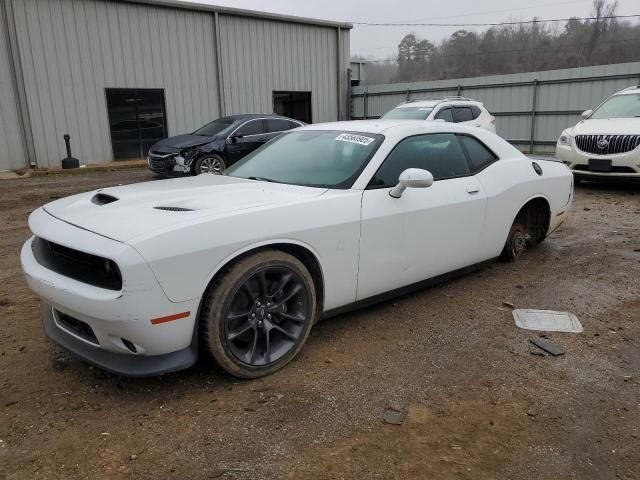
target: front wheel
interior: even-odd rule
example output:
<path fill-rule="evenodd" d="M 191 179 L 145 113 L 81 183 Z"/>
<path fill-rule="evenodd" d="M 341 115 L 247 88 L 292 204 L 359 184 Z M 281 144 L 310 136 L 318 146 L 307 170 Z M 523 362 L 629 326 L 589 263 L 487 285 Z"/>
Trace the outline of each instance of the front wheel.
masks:
<path fill-rule="evenodd" d="M 279 251 L 265 250 L 242 259 L 223 272 L 206 294 L 200 324 L 202 345 L 223 369 L 235 376 L 242 378 L 257 378 L 273 373 L 291 361 L 303 346 L 318 315 L 316 291 L 312 277 L 306 267 L 295 257 Z"/>
<path fill-rule="evenodd" d="M 199 175 L 203 173 L 207 173 L 219 175 L 223 174 L 223 173 L 226 168 L 226 164 L 224 160 L 221 156 L 216 154 L 210 155 L 205 155 L 197 159 L 194 163 L 193 171 L 195 175 Z"/>

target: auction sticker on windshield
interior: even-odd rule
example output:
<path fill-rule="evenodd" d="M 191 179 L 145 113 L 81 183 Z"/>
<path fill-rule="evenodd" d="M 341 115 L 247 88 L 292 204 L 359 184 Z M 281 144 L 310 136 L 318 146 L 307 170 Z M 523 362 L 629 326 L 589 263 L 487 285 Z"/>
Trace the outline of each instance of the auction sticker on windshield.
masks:
<path fill-rule="evenodd" d="M 342 133 L 335 140 L 358 144 L 366 146 L 372 143 L 375 139 L 370 137 L 358 135 Z"/>

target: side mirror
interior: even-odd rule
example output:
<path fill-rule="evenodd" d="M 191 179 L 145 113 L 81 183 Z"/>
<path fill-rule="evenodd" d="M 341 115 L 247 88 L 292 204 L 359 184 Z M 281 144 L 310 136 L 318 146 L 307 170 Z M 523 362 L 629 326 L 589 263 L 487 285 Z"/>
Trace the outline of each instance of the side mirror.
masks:
<path fill-rule="evenodd" d="M 590 109 L 585 111 L 581 114 L 582 119 L 588 119 L 591 115 L 594 112 L 592 111 L 594 110 Z"/>
<path fill-rule="evenodd" d="M 242 138 L 241 137 L 240 135 L 235 135 L 235 134 L 227 138 L 227 143 L 229 143 L 233 144 L 237 142 L 238 138 Z"/>
<path fill-rule="evenodd" d="M 415 168 L 410 168 L 403 171 L 400 175 L 398 184 L 394 188 L 389 191 L 389 195 L 394 198 L 400 198 L 406 188 L 423 188 L 430 187 L 434 181 L 432 174 L 427 170 Z"/>

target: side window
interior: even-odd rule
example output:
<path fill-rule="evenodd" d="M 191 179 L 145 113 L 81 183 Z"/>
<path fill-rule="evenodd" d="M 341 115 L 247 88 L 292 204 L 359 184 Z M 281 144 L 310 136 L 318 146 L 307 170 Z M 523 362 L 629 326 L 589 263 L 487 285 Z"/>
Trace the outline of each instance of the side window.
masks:
<path fill-rule="evenodd" d="M 291 129 L 289 120 L 279 119 L 264 119 L 265 127 L 265 133 L 272 133 L 285 131 Z"/>
<path fill-rule="evenodd" d="M 435 119 L 442 119 L 446 121 L 447 122 L 453 122 L 452 108 L 443 108 L 443 109 L 439 111 L 437 115 L 436 114 Z"/>
<path fill-rule="evenodd" d="M 454 119 L 456 123 L 470 121 L 474 119 L 472 111 L 470 107 L 455 107 L 454 112 Z"/>
<path fill-rule="evenodd" d="M 263 128 L 262 120 L 251 120 L 243 125 L 237 130 L 236 135 L 244 136 L 261 134 L 264 133 Z"/>
<path fill-rule="evenodd" d="M 473 119 L 475 119 L 479 117 L 481 113 L 481 109 L 477 106 L 473 105 L 471 107 L 473 115 Z"/>
<path fill-rule="evenodd" d="M 487 147 L 473 137 L 464 135 L 458 137 L 462 143 L 467 153 L 471 169 L 472 172 L 476 172 L 484 168 L 498 159 Z"/>
<path fill-rule="evenodd" d="M 469 175 L 469 168 L 462 147 L 454 134 L 428 134 L 410 137 L 399 142 L 385 160 L 372 179 L 369 186 L 371 188 L 388 187 L 395 186 L 402 171 L 408 168 L 419 168 L 427 170 L 432 173 L 434 180 L 438 180 Z"/>

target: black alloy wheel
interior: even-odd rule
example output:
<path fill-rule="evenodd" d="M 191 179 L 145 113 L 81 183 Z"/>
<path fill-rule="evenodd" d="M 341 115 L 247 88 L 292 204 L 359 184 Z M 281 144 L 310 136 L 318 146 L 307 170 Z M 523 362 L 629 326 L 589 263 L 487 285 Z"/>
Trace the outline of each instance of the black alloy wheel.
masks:
<path fill-rule="evenodd" d="M 244 257 L 228 267 L 216 278 L 204 298 L 200 324 L 200 334 L 201 344 L 225 371 L 242 378 L 255 378 L 270 374 L 286 365 L 302 348 L 319 313 L 315 284 L 307 268 L 296 257 L 277 250 L 264 250 Z"/>

